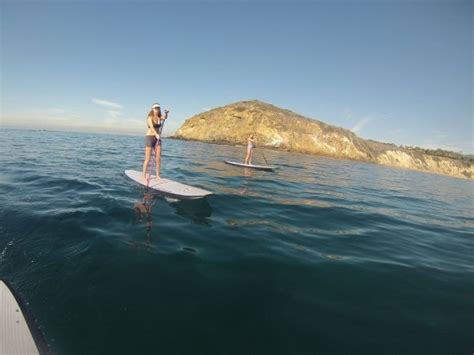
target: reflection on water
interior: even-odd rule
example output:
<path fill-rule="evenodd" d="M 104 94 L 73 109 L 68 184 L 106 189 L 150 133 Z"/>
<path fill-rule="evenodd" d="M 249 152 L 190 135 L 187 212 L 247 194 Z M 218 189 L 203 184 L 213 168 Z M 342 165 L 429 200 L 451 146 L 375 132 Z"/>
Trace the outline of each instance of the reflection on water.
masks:
<path fill-rule="evenodd" d="M 244 178 L 242 179 L 241 188 L 239 192 L 240 195 L 245 195 L 249 194 L 250 181 L 250 177 L 251 179 L 253 173 L 253 169 L 249 168 L 243 168 L 244 174 Z"/>
<path fill-rule="evenodd" d="M 175 209 L 177 214 L 190 220 L 194 223 L 204 225 L 210 225 L 210 218 L 212 213 L 212 209 L 207 199 L 195 199 L 193 200 L 178 200 L 169 204 Z"/>
<path fill-rule="evenodd" d="M 194 223 L 202 225 L 210 225 L 210 218 L 212 213 L 212 209 L 207 199 L 181 200 L 162 198 L 158 195 L 151 193 L 146 190 L 143 195 L 142 200 L 134 203 L 133 208 L 135 215 L 135 223 L 146 223 L 145 243 L 150 246 L 152 240 L 153 220 L 153 209 L 159 202 L 162 203 L 168 202 L 168 205 L 174 208 L 177 215 L 184 217 Z M 159 224 L 156 229 L 159 230 Z"/>
<path fill-rule="evenodd" d="M 146 221 L 146 235 L 145 242 L 150 245 L 151 241 L 151 233 L 153 225 L 152 215 L 152 211 L 158 200 L 154 195 L 149 193 L 145 192 L 141 201 L 135 203 L 133 207 L 136 214 L 136 218 L 137 222 L 141 222 Z"/>

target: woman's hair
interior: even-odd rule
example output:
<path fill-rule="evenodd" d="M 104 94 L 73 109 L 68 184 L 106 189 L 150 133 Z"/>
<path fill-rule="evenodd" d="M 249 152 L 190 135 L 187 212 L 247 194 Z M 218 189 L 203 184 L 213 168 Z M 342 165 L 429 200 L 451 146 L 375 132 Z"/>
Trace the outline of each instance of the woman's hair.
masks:
<path fill-rule="evenodd" d="M 150 117 L 154 117 L 153 110 L 153 109 L 152 107 L 149 113 L 148 112 L 147 118 Z M 159 111 L 158 114 L 158 116 L 161 120 L 162 116 L 161 109 L 162 108 L 158 107 Z"/>

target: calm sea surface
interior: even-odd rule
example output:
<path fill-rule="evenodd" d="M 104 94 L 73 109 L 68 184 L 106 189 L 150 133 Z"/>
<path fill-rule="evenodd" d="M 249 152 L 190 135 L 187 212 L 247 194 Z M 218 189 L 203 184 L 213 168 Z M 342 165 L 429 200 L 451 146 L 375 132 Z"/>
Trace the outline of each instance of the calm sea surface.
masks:
<path fill-rule="evenodd" d="M 268 162 L 279 167 L 276 172 L 251 171 L 223 164 L 224 159 L 243 160 L 245 148 L 164 139 L 162 176 L 213 191 L 216 195 L 206 200 L 181 202 L 153 197 L 122 175 L 125 169 L 141 170 L 144 138 L 131 136 L 0 129 L 0 278 L 8 280 L 27 302 L 54 353 L 61 354 L 469 354 L 474 352 L 474 185 L 472 181 L 348 161 L 265 150 L 256 150 L 253 163 Z"/>

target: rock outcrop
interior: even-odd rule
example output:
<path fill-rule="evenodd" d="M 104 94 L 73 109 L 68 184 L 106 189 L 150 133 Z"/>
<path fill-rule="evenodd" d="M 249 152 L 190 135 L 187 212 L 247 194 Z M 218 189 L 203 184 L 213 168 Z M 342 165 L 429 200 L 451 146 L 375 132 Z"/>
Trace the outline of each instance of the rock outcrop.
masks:
<path fill-rule="evenodd" d="M 405 149 L 392 144 L 383 143 L 362 139 L 349 130 L 329 125 L 323 122 L 305 117 L 290 111 L 256 100 L 239 102 L 198 114 L 186 120 L 184 124 L 176 131 L 174 138 L 224 144 L 246 144 L 248 136 L 252 133 L 256 134 L 258 141 L 256 145 L 296 152 L 350 159 L 453 176 L 461 178 L 474 179 L 474 169 L 470 161 L 430 155 L 415 150 Z"/>

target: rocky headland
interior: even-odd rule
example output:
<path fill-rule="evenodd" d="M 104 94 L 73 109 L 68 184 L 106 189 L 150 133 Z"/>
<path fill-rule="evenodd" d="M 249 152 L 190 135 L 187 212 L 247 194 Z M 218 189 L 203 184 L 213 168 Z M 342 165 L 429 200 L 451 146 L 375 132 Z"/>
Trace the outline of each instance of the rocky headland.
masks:
<path fill-rule="evenodd" d="M 289 110 L 279 108 L 273 105 L 256 100 L 238 102 L 204 112 L 191 117 L 177 130 L 173 138 L 223 144 L 246 144 L 248 136 L 252 133 L 256 134 L 258 141 L 258 147 L 265 147 L 289 151 L 382 164 L 388 166 L 411 169 L 469 179 L 474 179 L 474 170 L 471 158 L 455 153 L 440 151 L 429 151 L 418 148 L 411 148 L 401 147 L 391 144 L 362 139 L 349 130 L 329 125 L 323 122 L 305 117 Z"/>

